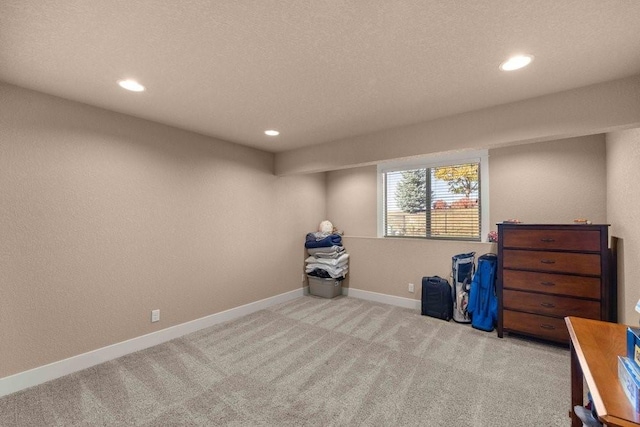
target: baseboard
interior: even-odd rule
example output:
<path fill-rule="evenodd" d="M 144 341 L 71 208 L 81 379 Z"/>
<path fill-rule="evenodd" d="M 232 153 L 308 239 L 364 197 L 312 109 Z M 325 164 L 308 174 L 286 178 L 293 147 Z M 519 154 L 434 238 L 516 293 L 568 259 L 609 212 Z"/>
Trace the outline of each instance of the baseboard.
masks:
<path fill-rule="evenodd" d="M 134 352 L 142 350 L 223 322 L 235 319 L 278 304 L 303 296 L 306 289 L 302 288 L 234 308 L 138 337 L 52 363 L 0 379 L 0 397 L 79 371 Z"/>
<path fill-rule="evenodd" d="M 422 301 L 413 299 L 389 295 L 347 287 L 342 287 L 342 294 L 352 297 L 376 302 L 412 309 L 420 310 Z"/>

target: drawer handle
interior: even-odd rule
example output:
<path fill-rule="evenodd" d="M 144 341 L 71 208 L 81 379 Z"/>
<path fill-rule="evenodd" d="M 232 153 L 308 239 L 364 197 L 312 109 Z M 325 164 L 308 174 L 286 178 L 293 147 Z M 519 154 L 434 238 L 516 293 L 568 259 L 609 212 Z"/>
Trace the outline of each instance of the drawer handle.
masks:
<path fill-rule="evenodd" d="M 546 324 L 541 324 L 540 327 L 544 329 L 550 330 L 554 330 L 555 328 L 554 326 Z"/>
<path fill-rule="evenodd" d="M 546 259 L 542 259 L 540 262 L 544 264 L 555 264 L 555 261 L 554 260 Z"/>
<path fill-rule="evenodd" d="M 551 238 L 541 238 L 540 241 L 543 242 L 548 243 L 555 242 L 555 239 Z"/>
<path fill-rule="evenodd" d="M 540 282 L 540 284 L 544 286 L 548 286 L 550 287 L 555 286 L 555 283 L 554 282 L 550 282 L 546 281 L 547 282 Z"/>
<path fill-rule="evenodd" d="M 540 305 L 543 307 L 550 308 L 554 308 L 555 306 L 554 304 L 550 303 L 541 303 Z"/>

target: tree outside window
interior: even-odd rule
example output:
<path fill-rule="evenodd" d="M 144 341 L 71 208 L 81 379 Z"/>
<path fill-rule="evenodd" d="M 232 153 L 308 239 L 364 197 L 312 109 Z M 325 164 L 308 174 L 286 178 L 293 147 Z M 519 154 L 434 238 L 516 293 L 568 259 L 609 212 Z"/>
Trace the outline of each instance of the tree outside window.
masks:
<path fill-rule="evenodd" d="M 447 238 L 480 240 L 479 167 L 479 163 L 469 163 L 389 172 L 385 173 L 386 196 L 385 201 L 385 236 Z"/>

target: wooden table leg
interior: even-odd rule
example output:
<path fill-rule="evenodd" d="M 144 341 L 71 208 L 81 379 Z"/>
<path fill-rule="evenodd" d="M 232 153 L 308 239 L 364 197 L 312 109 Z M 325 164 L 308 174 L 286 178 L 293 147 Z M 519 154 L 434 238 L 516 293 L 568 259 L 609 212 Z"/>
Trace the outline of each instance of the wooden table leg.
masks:
<path fill-rule="evenodd" d="M 583 423 L 576 415 L 572 409 L 577 405 L 584 405 L 583 377 L 583 373 L 572 342 L 570 342 L 571 364 L 571 408 L 570 412 L 572 420 L 572 427 L 582 427 Z"/>

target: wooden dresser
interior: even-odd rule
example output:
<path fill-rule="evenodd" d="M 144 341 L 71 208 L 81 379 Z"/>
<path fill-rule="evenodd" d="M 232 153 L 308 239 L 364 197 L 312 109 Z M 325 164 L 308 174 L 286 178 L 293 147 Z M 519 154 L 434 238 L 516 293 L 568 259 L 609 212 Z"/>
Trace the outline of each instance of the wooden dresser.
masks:
<path fill-rule="evenodd" d="M 563 343 L 569 343 L 570 337 L 563 317 L 571 316 L 610 321 L 615 321 L 615 287 L 610 284 L 610 257 L 608 247 L 608 225 L 556 225 L 498 224 L 498 258 L 497 289 L 499 305 L 498 318 L 498 336 L 502 338 L 505 331 Z"/>

